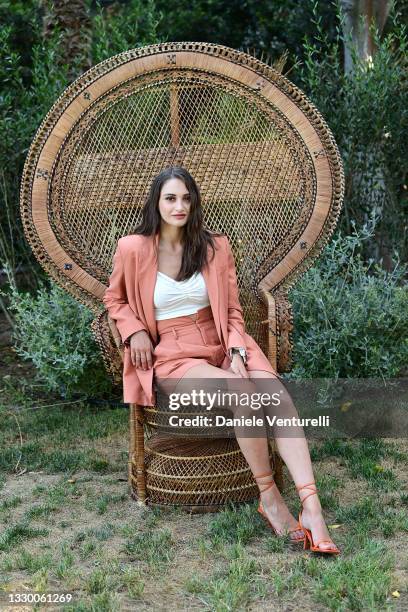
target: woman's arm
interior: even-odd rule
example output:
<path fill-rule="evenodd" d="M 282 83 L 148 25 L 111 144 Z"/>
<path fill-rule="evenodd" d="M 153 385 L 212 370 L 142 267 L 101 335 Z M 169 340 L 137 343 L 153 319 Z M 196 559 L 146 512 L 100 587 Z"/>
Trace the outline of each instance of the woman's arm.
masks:
<path fill-rule="evenodd" d="M 234 259 L 228 237 L 226 237 L 226 244 L 228 271 L 228 321 L 227 330 L 228 334 L 227 349 L 235 347 L 241 347 L 246 349 L 246 344 L 244 339 L 245 329 L 245 325 L 243 317 L 243 312 L 239 300 L 239 292 L 237 282 L 236 269 Z"/>
<path fill-rule="evenodd" d="M 119 332 L 123 343 L 133 334 L 141 330 L 149 331 L 146 328 L 130 307 L 128 303 L 125 282 L 123 260 L 118 240 L 117 248 L 113 258 L 113 269 L 109 279 L 109 285 L 104 294 L 103 301 L 108 311 L 111 318 L 115 320 Z"/>

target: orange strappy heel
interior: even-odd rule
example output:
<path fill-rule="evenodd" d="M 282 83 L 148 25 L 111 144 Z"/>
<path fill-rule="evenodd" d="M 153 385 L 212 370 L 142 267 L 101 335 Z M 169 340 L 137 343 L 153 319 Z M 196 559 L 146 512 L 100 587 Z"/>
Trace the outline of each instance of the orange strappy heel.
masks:
<path fill-rule="evenodd" d="M 299 514 L 299 524 L 305 535 L 304 542 L 304 550 L 309 549 L 313 552 L 316 552 L 324 554 L 338 554 L 341 552 L 337 547 L 332 540 L 322 539 L 318 541 L 314 542 L 312 534 L 310 530 L 303 526 L 301 521 L 301 517 L 302 511 Z M 314 481 L 304 485 L 296 487 L 299 493 L 299 491 L 304 488 L 310 489 L 313 485 L 314 490 L 312 490 L 301 500 L 302 506 L 307 498 L 312 495 L 317 494 L 317 489 Z M 328 543 L 333 544 L 336 548 L 328 549 L 322 549 L 318 547 L 322 543 Z"/>
<path fill-rule="evenodd" d="M 258 511 L 266 521 L 273 530 L 278 537 L 282 537 L 282 534 L 279 534 L 268 518 L 264 511 L 261 499 L 259 501 Z M 267 488 L 265 488 L 259 492 L 262 493 L 270 488 L 276 484 L 274 480 L 269 483 L 260 483 L 260 485 L 265 484 Z M 292 542 L 303 542 L 306 536 L 304 535 L 297 537 L 292 537 L 290 538 Z M 271 471 L 262 475 L 254 476 L 255 480 L 257 480 L 266 476 L 273 476 L 273 472 Z M 298 522 L 298 526 L 293 529 L 288 530 L 289 534 L 290 534 L 303 529 Z"/>

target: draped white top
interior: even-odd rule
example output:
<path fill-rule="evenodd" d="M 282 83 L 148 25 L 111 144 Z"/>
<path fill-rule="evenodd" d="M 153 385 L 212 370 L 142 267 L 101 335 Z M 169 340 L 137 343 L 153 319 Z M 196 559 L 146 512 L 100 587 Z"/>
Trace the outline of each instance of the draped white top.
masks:
<path fill-rule="evenodd" d="M 197 272 L 191 277 L 183 281 L 176 281 L 158 270 L 154 293 L 155 320 L 159 320 L 166 319 L 194 313 L 210 304 L 206 284 L 201 272 Z"/>

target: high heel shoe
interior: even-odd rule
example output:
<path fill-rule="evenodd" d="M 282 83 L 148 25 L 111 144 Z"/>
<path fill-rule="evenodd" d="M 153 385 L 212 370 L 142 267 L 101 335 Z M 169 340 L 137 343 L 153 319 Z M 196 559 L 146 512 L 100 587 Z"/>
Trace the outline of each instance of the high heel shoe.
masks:
<path fill-rule="evenodd" d="M 257 511 L 259 512 L 273 530 L 278 537 L 282 536 L 276 529 L 272 524 L 264 511 L 261 499 L 260 499 Z M 305 534 L 297 537 L 290 537 L 291 542 L 303 542 L 305 538 Z M 261 494 L 276 484 L 274 480 L 269 483 L 260 483 L 261 485 L 264 484 L 267 486 L 260 492 Z M 255 480 L 257 480 L 266 476 L 272 476 L 273 472 L 271 471 L 262 475 L 254 476 Z M 293 529 L 288 530 L 289 534 L 293 533 L 297 531 L 303 531 L 301 526 L 298 522 L 298 526 Z"/>
<path fill-rule="evenodd" d="M 331 539 L 322 539 L 315 542 L 312 535 L 311 530 L 303 526 L 301 520 L 302 510 L 299 514 L 299 524 L 305 535 L 304 542 L 304 550 L 310 549 L 313 552 L 317 552 L 325 554 L 338 554 L 341 552 Z M 310 489 L 313 485 L 314 490 L 312 490 L 301 500 L 302 506 L 307 498 L 312 495 L 317 494 L 317 489 L 314 481 L 310 483 L 296 487 L 299 493 L 299 491 L 304 488 Z M 327 549 L 323 549 L 318 546 L 322 543 L 328 543 L 333 544 L 336 548 Z"/>

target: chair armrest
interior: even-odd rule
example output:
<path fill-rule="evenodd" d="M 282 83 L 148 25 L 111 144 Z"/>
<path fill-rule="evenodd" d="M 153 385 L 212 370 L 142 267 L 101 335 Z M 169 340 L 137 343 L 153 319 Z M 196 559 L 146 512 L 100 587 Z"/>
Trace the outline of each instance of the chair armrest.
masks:
<path fill-rule="evenodd" d="M 292 341 L 293 321 L 292 308 L 290 303 L 286 294 L 278 291 L 273 294 L 263 289 L 259 290 L 267 309 L 267 318 L 262 323 L 268 326 L 268 357 L 273 367 L 279 372 L 289 372 L 292 366 Z"/>
<path fill-rule="evenodd" d="M 266 309 L 267 318 L 260 322 L 264 325 L 267 325 L 267 349 L 268 353 L 267 356 L 273 368 L 278 371 L 277 369 L 278 355 L 278 346 L 276 328 L 277 328 L 275 300 L 272 294 L 261 288 L 260 293 Z"/>
<path fill-rule="evenodd" d="M 114 383 L 119 386 L 122 384 L 122 374 L 124 354 L 124 349 L 121 342 L 121 337 L 118 331 L 114 320 L 109 317 L 107 310 L 104 310 L 92 321 L 91 326 L 95 339 L 100 349 L 105 367 L 108 373 L 111 377 Z"/>
<path fill-rule="evenodd" d="M 123 349 L 123 344 L 120 333 L 119 333 L 115 320 L 113 319 L 108 315 L 107 316 L 107 320 L 111 334 L 112 334 L 113 340 L 123 359 L 124 350 Z"/>

